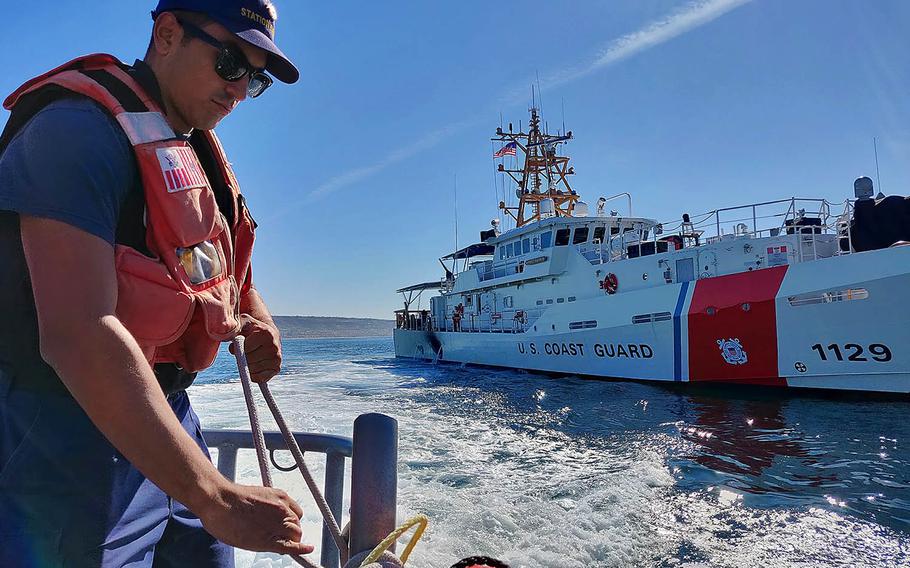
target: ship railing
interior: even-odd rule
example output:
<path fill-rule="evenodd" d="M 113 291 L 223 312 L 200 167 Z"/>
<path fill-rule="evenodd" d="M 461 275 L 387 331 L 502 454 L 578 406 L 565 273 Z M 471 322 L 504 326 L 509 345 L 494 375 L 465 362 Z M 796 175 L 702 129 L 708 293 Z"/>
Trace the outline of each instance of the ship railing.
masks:
<path fill-rule="evenodd" d="M 720 241 L 726 236 L 774 237 L 783 234 L 837 234 L 839 220 L 852 214 L 852 200 L 846 200 L 842 203 L 834 204 L 822 198 L 791 198 L 720 209 L 699 215 L 688 223 L 680 221 L 660 224 L 664 233 L 686 232 L 687 225 L 698 231 L 707 244 Z"/>
<path fill-rule="evenodd" d="M 512 260 L 501 264 L 497 264 L 492 261 L 488 261 L 482 265 L 475 268 L 478 278 L 481 282 L 512 275 L 518 272 L 519 260 Z"/>
<path fill-rule="evenodd" d="M 529 330 L 545 310 L 541 308 L 523 309 L 511 308 L 496 312 L 479 314 L 475 313 L 464 314 L 457 323 L 451 315 L 446 315 L 441 322 L 434 315 L 430 318 L 433 331 L 440 331 L 474 333 L 523 333 Z"/>
<path fill-rule="evenodd" d="M 343 506 L 346 459 L 351 459 L 351 487 L 348 542 L 352 551 L 370 550 L 382 541 L 396 527 L 397 463 L 397 422 L 388 416 L 377 414 L 364 414 L 354 420 L 353 437 L 313 433 L 293 432 L 294 437 L 304 453 L 325 454 L 325 473 L 323 494 L 335 518 L 343 525 Z M 253 436 L 249 430 L 204 430 L 203 435 L 209 448 L 217 449 L 217 468 L 227 479 L 236 480 L 238 450 L 251 450 L 255 448 Z M 326 568 L 338 568 L 340 563 L 337 546 L 327 526 L 322 524 L 320 564 Z M 287 451 L 281 432 L 264 432 L 265 443 L 274 464 L 276 460 L 275 452 Z"/>
<path fill-rule="evenodd" d="M 471 267 L 476 271 L 479 281 L 482 282 L 515 274 L 521 272 L 524 261 L 528 255 L 544 251 L 546 248 L 542 247 L 538 237 L 534 235 L 531 239 L 529 250 L 525 251 L 519 256 L 510 256 L 504 259 L 496 260 L 488 260 L 476 263 Z"/>
<path fill-rule="evenodd" d="M 431 329 L 430 313 L 429 310 L 418 310 L 400 309 L 395 311 L 396 329 L 421 330 L 427 330 Z"/>
<path fill-rule="evenodd" d="M 646 225 L 613 237 L 605 243 L 592 243 L 578 246 L 578 250 L 591 264 L 595 265 L 682 248 L 718 243 L 737 238 L 762 238 L 797 234 L 799 245 L 796 249 L 796 258 L 799 262 L 835 255 L 849 254 L 852 250 L 852 226 L 853 200 L 835 204 L 823 199 L 790 198 L 735 207 L 719 209 L 692 217 L 687 221 Z"/>
<path fill-rule="evenodd" d="M 577 246 L 579 253 L 593 265 L 605 264 L 614 261 L 643 256 L 664 251 L 660 248 L 667 245 L 657 238 L 653 227 L 644 225 L 640 228 L 617 235 L 602 243 L 596 242 L 588 243 Z"/>

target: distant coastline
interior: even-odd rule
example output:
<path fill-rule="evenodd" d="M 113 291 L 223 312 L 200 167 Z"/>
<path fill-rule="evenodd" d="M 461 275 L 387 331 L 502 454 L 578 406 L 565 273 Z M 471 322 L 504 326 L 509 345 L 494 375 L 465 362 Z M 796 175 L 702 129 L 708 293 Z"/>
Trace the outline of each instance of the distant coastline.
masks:
<path fill-rule="evenodd" d="M 284 339 L 303 338 L 358 337 L 391 337 L 395 321 L 382 319 L 335 317 L 304 316 L 272 316 Z"/>

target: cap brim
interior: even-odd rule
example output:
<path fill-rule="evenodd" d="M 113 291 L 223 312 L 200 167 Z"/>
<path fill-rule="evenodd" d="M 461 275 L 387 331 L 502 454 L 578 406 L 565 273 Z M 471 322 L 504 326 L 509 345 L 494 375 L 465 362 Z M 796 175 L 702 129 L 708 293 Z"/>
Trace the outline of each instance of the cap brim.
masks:
<path fill-rule="evenodd" d="M 266 70 L 276 78 L 285 83 L 291 84 L 297 82 L 299 78 L 299 71 L 296 67 L 284 54 L 271 39 L 262 32 L 256 29 L 247 29 L 238 31 L 231 30 L 234 34 L 249 43 L 266 51 L 269 55 L 266 66 Z"/>

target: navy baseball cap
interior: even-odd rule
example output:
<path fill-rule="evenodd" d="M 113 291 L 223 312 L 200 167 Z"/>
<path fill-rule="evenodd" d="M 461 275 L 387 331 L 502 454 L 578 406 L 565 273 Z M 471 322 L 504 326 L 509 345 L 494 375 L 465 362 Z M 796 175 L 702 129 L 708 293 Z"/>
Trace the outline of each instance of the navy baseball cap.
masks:
<path fill-rule="evenodd" d="M 153 19 L 165 11 L 182 10 L 203 13 L 212 20 L 222 25 L 235 35 L 247 42 L 268 52 L 266 70 L 276 78 L 285 83 L 295 83 L 299 78 L 299 72 L 295 65 L 287 58 L 274 42 L 277 11 L 270 0 L 160 0 L 152 15 Z"/>

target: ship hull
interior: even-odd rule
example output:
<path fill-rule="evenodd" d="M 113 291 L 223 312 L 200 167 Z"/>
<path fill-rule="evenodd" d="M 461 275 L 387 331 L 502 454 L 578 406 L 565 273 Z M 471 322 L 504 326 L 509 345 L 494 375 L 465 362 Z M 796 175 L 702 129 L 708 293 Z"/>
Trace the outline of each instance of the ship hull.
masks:
<path fill-rule="evenodd" d="M 910 246 L 860 253 L 617 294 L 600 296 L 547 309 L 526 333 L 394 330 L 395 356 L 609 378 L 688 383 L 724 383 L 896 393 L 910 393 Z"/>

